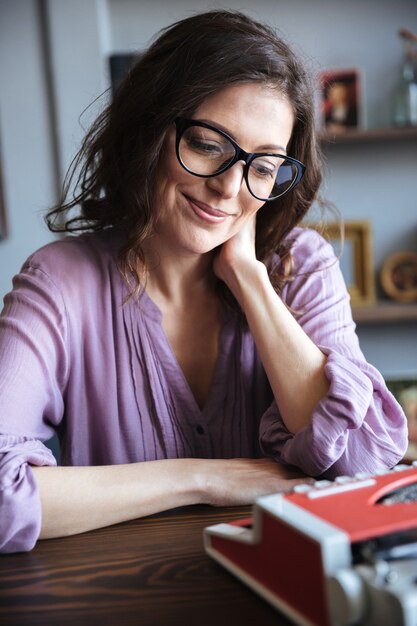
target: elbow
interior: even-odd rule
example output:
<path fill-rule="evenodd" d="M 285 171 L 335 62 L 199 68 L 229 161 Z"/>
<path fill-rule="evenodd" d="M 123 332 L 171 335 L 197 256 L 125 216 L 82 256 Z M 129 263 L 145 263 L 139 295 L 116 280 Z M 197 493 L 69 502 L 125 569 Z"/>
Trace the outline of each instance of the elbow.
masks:
<path fill-rule="evenodd" d="M 39 536 L 40 530 L 40 516 L 35 507 L 30 506 L 19 506 L 19 499 L 12 496 L 8 498 L 0 490 L 0 508 L 1 512 L 0 527 L 0 553 L 4 553 L 27 552 L 33 549 Z"/>
<path fill-rule="evenodd" d="M 27 552 L 31 551 L 36 544 L 37 538 L 30 531 L 29 533 L 23 532 L 12 533 L 2 532 L 0 531 L 0 554 Z"/>
<path fill-rule="evenodd" d="M 354 475 L 359 473 L 373 475 L 382 471 L 389 471 L 404 459 L 407 448 L 407 441 L 399 441 L 395 442 L 389 438 L 384 441 L 369 438 L 365 441 L 351 441 L 355 438 L 351 436 L 349 444 L 345 449 L 343 453 L 333 465 L 323 474 L 323 478 L 332 479 L 338 476 L 345 475 Z"/>
<path fill-rule="evenodd" d="M 27 478 L 14 488 L 0 486 L 0 553 L 4 553 L 27 552 L 33 549 L 39 537 L 41 526 L 41 505 L 38 492 L 31 480 Z"/>

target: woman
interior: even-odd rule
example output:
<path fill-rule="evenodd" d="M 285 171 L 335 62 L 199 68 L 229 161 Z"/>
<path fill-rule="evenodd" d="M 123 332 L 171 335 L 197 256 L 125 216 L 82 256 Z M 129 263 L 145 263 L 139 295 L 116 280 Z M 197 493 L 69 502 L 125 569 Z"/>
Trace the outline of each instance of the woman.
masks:
<path fill-rule="evenodd" d="M 50 228 L 87 231 L 51 244 L 31 256 L 15 279 L 13 291 L 6 298 L 0 326 L 0 544 L 3 551 L 30 550 L 38 539 L 76 533 L 182 505 L 202 502 L 217 505 L 251 503 L 257 496 L 293 487 L 304 476 L 335 475 L 393 467 L 406 448 L 405 417 L 378 373 L 362 356 L 354 330 L 346 289 L 330 246 L 317 233 L 297 227 L 317 195 L 320 184 L 320 165 L 313 127 L 313 107 L 308 78 L 290 49 L 268 28 L 239 13 L 214 11 L 187 18 L 166 29 L 137 63 L 87 137 L 76 164 L 81 166 L 76 196 L 48 214 Z M 61 441 L 62 467 L 56 467 L 53 456 L 43 444 L 55 431 Z"/>

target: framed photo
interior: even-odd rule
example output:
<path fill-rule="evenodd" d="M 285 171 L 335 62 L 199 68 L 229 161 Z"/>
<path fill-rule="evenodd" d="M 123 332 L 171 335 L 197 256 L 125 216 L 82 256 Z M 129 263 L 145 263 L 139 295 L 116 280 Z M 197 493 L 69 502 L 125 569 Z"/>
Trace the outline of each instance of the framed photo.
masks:
<path fill-rule="evenodd" d="M 351 299 L 352 306 L 370 305 L 375 303 L 375 282 L 372 241 L 371 222 L 365 221 L 344 221 L 343 239 L 341 235 L 339 223 L 327 223 L 324 228 L 313 225 L 308 225 L 317 229 L 333 246 L 336 254 L 339 258 L 340 265 Z"/>
<path fill-rule="evenodd" d="M 339 133 L 365 126 L 362 113 L 361 75 L 358 69 L 339 69 L 337 70 L 329 70 L 321 72 L 319 76 L 321 102 L 320 102 L 322 129 L 330 133 Z"/>
<path fill-rule="evenodd" d="M 110 77 L 112 89 L 113 95 L 117 88 L 123 79 L 139 57 L 139 54 L 131 53 L 114 53 L 109 56 L 109 61 Z"/>
<path fill-rule="evenodd" d="M 406 453 L 406 460 L 417 460 L 417 378 L 415 379 L 391 380 L 386 380 L 387 387 L 393 394 L 403 409 L 408 421 L 409 443 L 408 449 Z"/>
<path fill-rule="evenodd" d="M 387 258 L 382 267 L 380 277 L 382 288 L 387 295 L 394 300 L 405 303 L 417 301 L 417 253 L 411 252 L 399 252 Z"/>

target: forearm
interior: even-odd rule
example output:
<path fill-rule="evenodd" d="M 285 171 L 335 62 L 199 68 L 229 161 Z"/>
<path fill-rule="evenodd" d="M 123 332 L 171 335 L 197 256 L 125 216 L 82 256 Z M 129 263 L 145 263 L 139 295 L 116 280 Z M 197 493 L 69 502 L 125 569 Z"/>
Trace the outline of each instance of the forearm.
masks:
<path fill-rule="evenodd" d="M 326 366 L 326 375 L 330 384 L 330 389 L 325 399 L 315 407 L 312 427 L 301 432 L 291 438 L 286 437 L 284 429 L 279 427 L 279 419 L 272 407 L 262 418 L 260 428 L 260 438 L 263 451 L 280 462 L 300 467 L 304 472 L 314 476 L 325 474 L 329 479 L 344 474 L 352 475 L 357 472 L 374 473 L 381 469 L 389 469 L 398 463 L 405 453 L 407 446 L 406 419 L 398 403 L 385 386 L 384 381 L 380 373 L 362 359 L 353 359 L 332 350 L 329 354 Z"/>
<path fill-rule="evenodd" d="M 296 484 L 306 481 L 305 477 L 268 459 L 170 459 L 125 465 L 82 467 L 31 467 L 40 492 L 42 512 L 42 524 L 40 538 L 44 539 L 79 533 L 148 515 L 180 506 L 202 503 L 223 506 L 251 504 L 260 496 L 290 489 Z"/>
<path fill-rule="evenodd" d="M 294 434 L 310 423 L 313 410 L 317 403 L 328 391 L 328 382 L 324 374 L 326 357 L 312 341 L 293 317 L 271 285 L 266 268 L 262 263 L 258 262 L 249 265 L 245 270 L 235 270 L 229 274 L 228 284 L 237 298 L 245 314 L 281 414 L 288 429 Z"/>
<path fill-rule="evenodd" d="M 174 459 L 158 461 L 109 466 L 77 467 L 31 467 L 40 492 L 42 514 L 41 539 L 63 536 L 79 533 L 148 515 L 174 507 L 197 503 L 201 497 L 193 460 L 185 459 Z"/>

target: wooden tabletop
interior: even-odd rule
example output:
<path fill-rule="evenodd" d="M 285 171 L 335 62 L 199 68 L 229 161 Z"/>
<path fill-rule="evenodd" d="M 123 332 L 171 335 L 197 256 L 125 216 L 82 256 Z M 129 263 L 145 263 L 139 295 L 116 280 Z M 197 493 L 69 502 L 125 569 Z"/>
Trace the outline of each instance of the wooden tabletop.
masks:
<path fill-rule="evenodd" d="M 0 556 L 0 625 L 5 626 L 148 626 L 167 626 L 180 624 L 184 626 L 288 626 L 292 623 L 209 557 L 203 548 L 203 529 L 210 525 L 246 517 L 252 512 L 249 507 L 220 509 L 204 506 L 195 506 L 168 512 L 72 537 L 40 541 L 31 552 Z"/>

